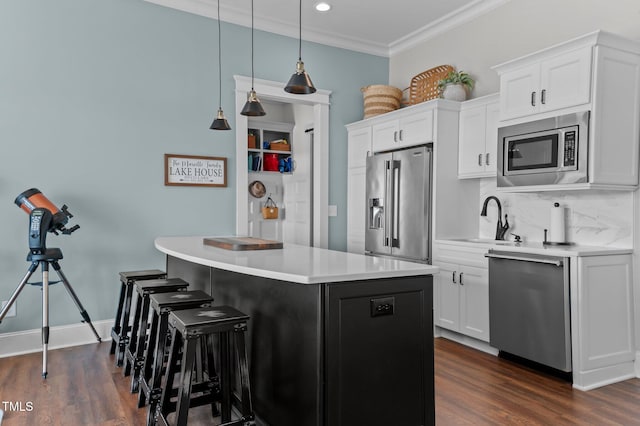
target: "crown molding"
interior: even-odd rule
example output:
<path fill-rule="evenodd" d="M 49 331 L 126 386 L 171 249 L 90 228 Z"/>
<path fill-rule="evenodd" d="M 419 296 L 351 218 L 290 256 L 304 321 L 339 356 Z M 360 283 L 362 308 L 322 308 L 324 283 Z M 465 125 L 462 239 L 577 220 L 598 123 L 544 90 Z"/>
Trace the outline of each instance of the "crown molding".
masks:
<path fill-rule="evenodd" d="M 388 47 L 388 55 L 391 56 L 400 53 L 450 30 L 471 21 L 484 14 L 512 0 L 477 0 L 461 8 L 448 14 L 409 34 L 391 43 Z"/>
<path fill-rule="evenodd" d="M 506 3 L 511 0 L 475 0 L 475 1 L 387 45 L 358 38 L 341 36 L 331 33 L 307 29 L 303 29 L 303 39 L 306 41 L 383 57 L 389 57 L 415 46 L 476 18 L 493 9 Z M 211 0 L 143 0 L 150 3 L 217 20 L 217 11 L 216 4 Z M 254 24 L 255 29 L 298 39 L 298 25 L 262 16 L 255 15 Z M 222 21 L 246 27 L 251 27 L 251 17 L 244 9 L 220 5 L 220 13 Z"/>

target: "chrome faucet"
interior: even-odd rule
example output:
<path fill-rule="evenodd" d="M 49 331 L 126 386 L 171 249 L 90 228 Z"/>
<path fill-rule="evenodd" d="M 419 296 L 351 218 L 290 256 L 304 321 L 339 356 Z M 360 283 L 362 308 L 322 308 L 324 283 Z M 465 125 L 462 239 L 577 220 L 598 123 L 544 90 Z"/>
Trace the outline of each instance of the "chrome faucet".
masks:
<path fill-rule="evenodd" d="M 487 206 L 489 201 L 493 199 L 496 203 L 498 207 L 498 218 L 496 230 L 495 240 L 504 240 L 504 236 L 509 228 L 509 222 L 508 224 L 507 214 L 505 214 L 505 221 L 503 226 L 502 217 L 502 207 L 500 202 L 498 198 L 494 196 L 488 196 L 484 201 L 480 216 L 487 216 Z"/>

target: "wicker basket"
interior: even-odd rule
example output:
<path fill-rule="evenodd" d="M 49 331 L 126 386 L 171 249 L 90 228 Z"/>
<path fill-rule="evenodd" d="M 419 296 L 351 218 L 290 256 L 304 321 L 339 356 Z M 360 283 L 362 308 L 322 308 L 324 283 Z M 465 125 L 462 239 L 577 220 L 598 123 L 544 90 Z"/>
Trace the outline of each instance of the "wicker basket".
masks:
<path fill-rule="evenodd" d="M 384 85 L 371 85 L 360 88 L 364 98 L 364 119 L 392 111 L 393 111 L 399 108 L 402 97 L 402 91 L 396 87 Z"/>
<path fill-rule="evenodd" d="M 413 77 L 410 83 L 408 105 L 414 105 L 429 100 L 437 98 L 440 96 L 438 85 L 439 81 L 447 76 L 450 72 L 455 70 L 451 65 L 441 65 L 425 71 Z"/>

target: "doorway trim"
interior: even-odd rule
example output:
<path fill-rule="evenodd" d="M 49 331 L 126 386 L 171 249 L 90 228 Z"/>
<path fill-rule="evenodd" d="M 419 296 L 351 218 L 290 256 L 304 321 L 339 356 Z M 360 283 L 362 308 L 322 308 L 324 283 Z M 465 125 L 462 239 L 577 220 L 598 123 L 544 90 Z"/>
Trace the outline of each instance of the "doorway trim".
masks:
<path fill-rule="evenodd" d="M 315 93 L 307 95 L 294 95 L 284 91 L 285 83 L 258 79 L 254 79 L 253 86 L 260 99 L 286 103 L 308 105 L 313 106 L 314 123 L 313 170 L 312 182 L 313 188 L 313 246 L 323 248 L 328 248 L 328 230 L 329 150 L 329 105 L 330 91 L 318 89 Z M 248 235 L 248 200 L 246 194 L 248 186 L 248 171 L 246 166 L 248 118 L 240 113 L 247 99 L 247 94 L 252 88 L 252 82 L 250 77 L 234 75 L 236 107 L 235 111 L 236 125 L 236 235 Z"/>

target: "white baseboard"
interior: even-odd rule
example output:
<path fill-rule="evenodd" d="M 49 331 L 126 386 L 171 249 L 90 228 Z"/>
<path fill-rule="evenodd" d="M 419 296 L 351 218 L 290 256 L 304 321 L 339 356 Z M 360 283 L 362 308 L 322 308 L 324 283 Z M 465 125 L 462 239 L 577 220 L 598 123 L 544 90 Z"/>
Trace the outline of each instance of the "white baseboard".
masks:
<path fill-rule="evenodd" d="M 0 358 L 30 353 L 42 351 L 42 344 L 41 329 L 35 329 L 16 332 L 4 333 L 0 334 Z M 68 325 L 51 327 L 49 338 L 49 350 L 56 349 L 87 344 L 96 342 L 96 338 L 88 325 L 84 323 L 79 323 Z M 111 329 L 114 323 L 113 319 L 109 320 L 92 321 L 93 325 L 103 341 L 111 340 Z"/>
<path fill-rule="evenodd" d="M 436 326 L 436 332 L 433 337 L 440 337 L 448 339 L 454 341 L 463 345 L 468 346 L 480 351 L 487 353 L 491 355 L 497 356 L 499 352 L 496 348 L 491 347 L 488 342 L 481 341 L 477 339 L 455 332 Z"/>

